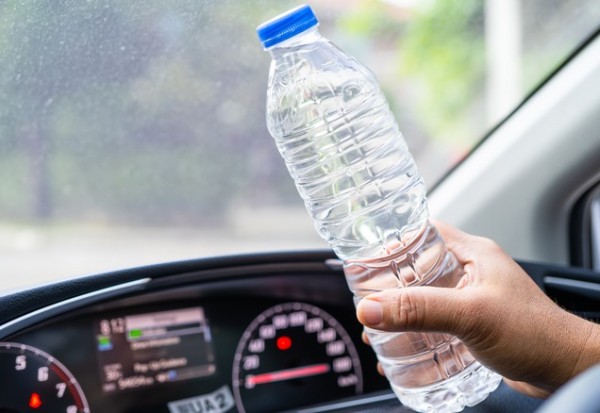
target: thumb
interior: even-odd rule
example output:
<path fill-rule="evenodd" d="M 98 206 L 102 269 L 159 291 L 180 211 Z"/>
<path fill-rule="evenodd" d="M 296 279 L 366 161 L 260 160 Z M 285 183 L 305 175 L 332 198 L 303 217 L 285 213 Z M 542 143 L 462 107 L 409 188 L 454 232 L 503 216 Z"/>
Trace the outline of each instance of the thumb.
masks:
<path fill-rule="evenodd" d="M 387 290 L 366 296 L 357 304 L 357 317 L 361 323 L 368 327 L 385 331 L 429 331 L 450 333 L 459 337 L 471 328 L 472 319 L 466 316 L 468 305 L 468 297 L 462 289 L 420 286 Z"/>

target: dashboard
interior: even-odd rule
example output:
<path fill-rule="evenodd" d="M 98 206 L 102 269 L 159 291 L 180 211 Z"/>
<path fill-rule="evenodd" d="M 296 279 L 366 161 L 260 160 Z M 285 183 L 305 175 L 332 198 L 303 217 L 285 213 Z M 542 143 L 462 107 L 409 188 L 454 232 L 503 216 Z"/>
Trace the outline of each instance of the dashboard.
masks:
<path fill-rule="evenodd" d="M 6 294 L 0 300 L 0 413 L 43 412 L 64 413 L 136 413 L 141 412 L 176 413 L 296 411 L 306 413 L 329 412 L 410 412 L 394 397 L 385 379 L 375 372 L 376 359 L 370 348 L 361 341 L 362 328 L 355 318 L 355 309 L 340 263 L 329 250 L 210 258 L 163 264 L 80 278 Z M 597 274 L 587 270 L 520 262 L 525 270 L 546 293 L 566 308 L 590 319 L 600 320 Z M 502 385 L 481 404 L 466 408 L 464 412 L 534 412 L 542 401 L 519 394 Z"/>
<path fill-rule="evenodd" d="M 81 293 L 60 301 L 64 286 L 46 286 L 41 296 L 54 302 L 5 323 L 0 330 L 0 375 L 4 384 L 0 388 L 1 412 L 45 411 L 52 412 L 158 412 L 181 413 L 204 412 L 264 412 L 294 409 L 388 389 L 387 383 L 375 371 L 375 356 L 361 340 L 361 328 L 356 320 L 352 299 L 336 261 L 318 254 L 309 260 L 308 255 L 285 258 L 275 255 L 263 261 L 243 260 L 178 263 L 87 279 L 88 287 L 79 288 Z M 108 287 L 90 290 L 94 283 L 107 277 L 121 282 Z M 35 305 L 33 294 L 20 299 Z"/>

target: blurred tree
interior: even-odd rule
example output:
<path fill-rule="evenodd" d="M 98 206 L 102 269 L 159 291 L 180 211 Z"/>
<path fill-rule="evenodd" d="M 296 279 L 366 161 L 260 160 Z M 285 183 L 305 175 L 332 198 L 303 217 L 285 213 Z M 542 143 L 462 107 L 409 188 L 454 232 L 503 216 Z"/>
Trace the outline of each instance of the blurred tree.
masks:
<path fill-rule="evenodd" d="M 0 141 L 13 142 L 13 149 L 20 148 L 24 153 L 30 186 L 29 209 L 34 218 L 43 219 L 51 217 L 53 210 L 51 156 L 54 150 L 53 137 L 49 124 L 56 106 L 62 99 L 94 85 L 102 85 L 125 82 L 138 74 L 145 63 L 138 59 L 122 59 L 123 49 L 137 50 L 144 39 L 128 29 L 124 17 L 113 12 L 111 8 L 96 2 L 81 3 L 65 0 L 61 1 L 32 3 L 14 0 L 2 3 L 0 16 L 3 28 L 0 32 L 0 65 L 3 69 L 0 79 L 2 90 L 0 101 L 4 131 Z M 106 22 L 110 22 L 110 31 L 121 39 L 115 42 L 105 34 Z M 113 69 L 117 65 L 124 70 Z"/>
<path fill-rule="evenodd" d="M 470 116 L 465 116 L 465 112 L 474 111 L 476 116 L 480 116 L 480 108 L 483 96 L 485 71 L 483 1 L 479 0 L 444 0 L 431 2 L 429 6 L 418 8 L 414 17 L 407 26 L 406 33 L 400 44 L 402 55 L 401 69 L 405 73 L 422 81 L 425 93 L 420 112 L 424 119 L 424 123 L 433 137 L 457 141 L 473 138 L 476 132 L 470 129 Z"/>
<path fill-rule="evenodd" d="M 257 23 L 290 6 L 291 2 L 262 1 L 259 8 L 256 3 L 235 0 L 198 2 L 192 0 L 142 1 L 123 2 L 116 0 L 91 1 L 61 0 L 40 3 L 21 0 L 10 0 L 0 4 L 0 131 L 0 172 L 29 176 L 0 190 L 0 211 L 22 217 L 66 219 L 83 218 L 116 222 L 166 224 L 218 221 L 239 196 L 259 197 L 264 194 L 285 199 L 291 184 L 270 171 L 274 162 L 281 162 L 266 130 L 264 118 L 264 99 L 269 58 L 261 51 L 253 31 Z"/>
<path fill-rule="evenodd" d="M 483 20 L 484 2 L 480 0 L 435 0 L 417 3 L 413 8 L 405 10 L 405 19 L 394 18 L 389 9 L 394 7 L 380 1 L 363 0 L 360 9 L 341 22 L 341 28 L 351 33 L 376 38 L 379 44 L 383 41 L 397 49 L 401 79 L 406 82 L 418 82 L 424 96 L 417 103 L 422 125 L 433 138 L 457 141 L 474 135 L 470 128 L 469 116 L 465 116 L 465 112 L 478 112 L 477 104 L 481 99 L 484 83 L 485 57 L 484 53 Z"/>

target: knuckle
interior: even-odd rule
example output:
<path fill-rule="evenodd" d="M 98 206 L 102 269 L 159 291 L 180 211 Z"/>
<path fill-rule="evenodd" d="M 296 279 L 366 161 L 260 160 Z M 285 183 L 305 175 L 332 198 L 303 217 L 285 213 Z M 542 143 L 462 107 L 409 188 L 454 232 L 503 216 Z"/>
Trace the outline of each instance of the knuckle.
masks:
<path fill-rule="evenodd" d="M 478 241 L 481 247 L 482 247 L 487 250 L 492 251 L 497 251 L 501 249 L 499 245 L 493 240 L 489 238 L 483 237 L 478 237 Z"/>
<path fill-rule="evenodd" d="M 404 329 L 413 330 L 411 329 L 419 330 L 422 326 L 420 314 L 421 310 L 416 295 L 403 292 L 396 298 L 395 307 L 395 311 L 392 312 L 394 326 Z"/>

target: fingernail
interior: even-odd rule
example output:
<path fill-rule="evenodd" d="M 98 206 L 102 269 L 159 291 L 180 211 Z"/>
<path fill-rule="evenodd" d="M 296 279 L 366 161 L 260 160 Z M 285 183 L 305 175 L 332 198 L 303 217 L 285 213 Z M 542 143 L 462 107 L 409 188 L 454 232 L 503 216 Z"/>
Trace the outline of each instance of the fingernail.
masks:
<path fill-rule="evenodd" d="M 367 299 L 364 299 L 359 302 L 359 312 L 361 316 L 360 318 L 363 323 L 369 325 L 376 325 L 380 324 L 383 320 L 383 311 L 382 307 L 380 303 L 376 301 Z"/>

